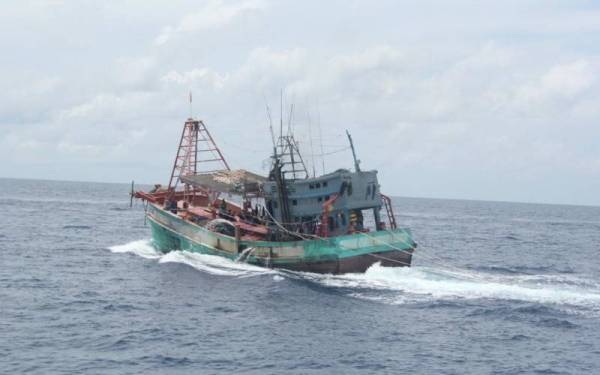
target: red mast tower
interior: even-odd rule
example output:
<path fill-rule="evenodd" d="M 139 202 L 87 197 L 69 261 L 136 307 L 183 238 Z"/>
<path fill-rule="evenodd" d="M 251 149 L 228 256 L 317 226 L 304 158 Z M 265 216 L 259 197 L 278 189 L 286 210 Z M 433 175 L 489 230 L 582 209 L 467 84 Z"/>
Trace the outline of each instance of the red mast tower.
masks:
<path fill-rule="evenodd" d="M 169 192 L 174 193 L 181 182 L 181 177 L 199 174 L 208 173 L 224 170 L 231 170 L 222 153 L 214 141 L 210 133 L 202 121 L 189 118 L 184 125 L 176 157 L 174 163 L 168 187 Z M 184 184 L 185 195 L 192 193 L 192 189 L 188 184 Z"/>

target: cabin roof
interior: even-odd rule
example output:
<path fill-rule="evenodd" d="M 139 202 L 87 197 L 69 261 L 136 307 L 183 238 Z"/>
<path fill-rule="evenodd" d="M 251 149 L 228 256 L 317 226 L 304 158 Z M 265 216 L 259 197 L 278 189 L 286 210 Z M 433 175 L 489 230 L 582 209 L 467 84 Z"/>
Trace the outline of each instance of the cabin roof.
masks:
<path fill-rule="evenodd" d="M 246 170 L 239 169 L 237 170 L 224 170 L 193 175 L 184 176 L 180 177 L 183 182 L 195 186 L 221 192 L 240 194 L 244 192 L 249 192 L 258 191 L 259 185 L 265 182 L 267 178 Z"/>

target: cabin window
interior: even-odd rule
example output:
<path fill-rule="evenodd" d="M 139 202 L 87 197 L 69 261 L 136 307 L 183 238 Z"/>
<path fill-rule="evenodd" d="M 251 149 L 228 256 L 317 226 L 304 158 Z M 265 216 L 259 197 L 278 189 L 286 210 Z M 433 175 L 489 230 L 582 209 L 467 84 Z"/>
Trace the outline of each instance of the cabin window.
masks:
<path fill-rule="evenodd" d="M 328 186 L 328 182 L 326 181 L 323 182 L 323 187 L 327 187 Z"/>
<path fill-rule="evenodd" d="M 309 189 L 314 189 L 314 184 L 310 183 L 309 185 Z"/>
<path fill-rule="evenodd" d="M 298 200 L 294 199 L 292 201 L 292 205 L 296 206 L 298 202 L 296 201 Z"/>
<path fill-rule="evenodd" d="M 317 201 L 320 202 L 322 202 L 322 197 L 318 197 Z"/>
<path fill-rule="evenodd" d="M 375 197 L 376 189 L 376 187 L 377 186 L 373 185 L 371 197 L 372 201 Z"/>
<path fill-rule="evenodd" d="M 344 213 L 342 213 L 340 214 L 340 218 L 342 225 L 342 226 L 346 226 L 346 219 Z"/>
<path fill-rule="evenodd" d="M 351 196 L 353 191 L 352 188 L 352 183 L 350 183 L 352 182 L 348 183 L 347 190 L 347 195 L 350 196 Z"/>
<path fill-rule="evenodd" d="M 323 198 L 325 199 L 323 200 L 328 201 L 330 197 L 328 195 Z"/>
<path fill-rule="evenodd" d="M 369 185 L 368 184 L 366 193 L 365 197 L 365 200 L 368 199 L 368 198 L 371 193 L 371 185 Z"/>
<path fill-rule="evenodd" d="M 322 187 L 321 186 L 320 183 L 316 183 L 315 187 L 318 188 Z"/>

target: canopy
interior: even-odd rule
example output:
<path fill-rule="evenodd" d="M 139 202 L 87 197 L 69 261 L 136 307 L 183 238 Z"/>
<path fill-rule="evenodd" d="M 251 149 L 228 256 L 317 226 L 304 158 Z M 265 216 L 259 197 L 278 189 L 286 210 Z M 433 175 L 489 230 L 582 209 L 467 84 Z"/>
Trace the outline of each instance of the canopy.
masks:
<path fill-rule="evenodd" d="M 266 178 L 257 174 L 244 170 L 239 169 L 237 170 L 224 170 L 201 174 L 182 176 L 181 179 L 184 183 L 203 188 L 207 188 L 213 191 L 238 194 L 247 193 L 258 193 L 260 190 L 260 185 L 266 181 Z"/>

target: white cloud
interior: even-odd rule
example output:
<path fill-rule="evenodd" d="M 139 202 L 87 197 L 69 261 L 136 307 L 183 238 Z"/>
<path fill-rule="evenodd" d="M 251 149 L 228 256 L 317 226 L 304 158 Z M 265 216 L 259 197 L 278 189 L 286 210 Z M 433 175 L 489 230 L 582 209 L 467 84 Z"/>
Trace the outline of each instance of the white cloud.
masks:
<path fill-rule="evenodd" d="M 523 101 L 523 106 L 538 105 L 559 98 L 571 99 L 593 85 L 595 81 L 595 77 L 598 71 L 598 67 L 592 65 L 589 61 L 583 59 L 571 62 L 559 64 L 551 67 L 534 83 L 527 84 L 517 90 L 517 99 Z"/>
<path fill-rule="evenodd" d="M 174 84 L 186 86 L 190 87 L 195 86 L 201 83 L 206 83 L 211 89 L 220 89 L 224 87 L 228 78 L 227 75 L 221 75 L 206 68 L 197 68 L 181 73 L 175 70 L 173 70 L 165 74 L 160 78 L 161 82 L 168 84 L 174 83 Z"/>
<path fill-rule="evenodd" d="M 583 192 L 579 186 L 599 186 L 590 176 L 598 176 L 599 151 L 593 140 L 600 138 L 600 86 L 596 77 L 600 66 L 591 28 L 594 15 L 576 14 L 586 23 L 580 33 L 567 8 L 545 7 L 543 14 L 532 13 L 529 4 L 510 11 L 499 5 L 490 10 L 462 2 L 445 7 L 432 16 L 428 10 L 399 2 L 381 3 L 378 9 L 363 1 L 344 8 L 344 3 L 286 3 L 254 1 L 196 3 L 178 0 L 170 7 L 136 3 L 139 13 L 122 6 L 103 5 L 103 18 L 75 35 L 72 27 L 98 10 L 64 3 L 56 14 L 39 13 L 27 19 L 28 9 L 18 9 L 18 30 L 33 29 L 43 40 L 21 31 L 22 49 L 11 48 L 16 36 L 0 36 L 0 48 L 11 51 L 0 74 L 0 157 L 13 162 L 3 163 L 1 174 L 14 175 L 48 162 L 57 170 L 71 164 L 72 178 L 93 177 L 93 169 L 73 163 L 104 163 L 106 174 L 95 179 L 126 180 L 138 173 L 136 180 L 159 181 L 169 170 L 182 120 L 189 115 L 188 91 L 194 91 L 194 115 L 203 118 L 234 165 L 257 170 L 268 155 L 269 137 L 263 95 L 270 103 L 274 118 L 279 116 L 279 91 L 284 88 L 286 105 L 295 102 L 295 126 L 304 148 L 308 147 L 308 125 L 310 120 L 314 139 L 319 116 L 327 152 L 345 146 L 344 128 L 352 130 L 364 168 L 379 168 L 386 191 L 398 194 L 508 199 L 520 199 L 522 189 L 541 191 L 552 184 L 556 175 L 571 175 L 572 186 L 564 192 L 540 193 L 540 199 L 567 201 L 571 195 L 595 203 L 595 195 Z M 546 181 L 543 186 L 489 186 L 485 176 L 503 176 L 505 180 Z M 546 25 L 540 34 L 527 25 L 568 17 L 568 25 Z M 333 154 L 326 167 L 348 166 L 348 153 Z M 154 162 L 155 167 L 126 169 L 124 161 L 136 166 Z M 132 14 L 143 14 L 125 25 L 122 21 Z M 494 20 L 475 16 L 494 11 Z M 466 14 L 475 7 L 482 14 Z M 549 44 L 547 37 L 561 34 Z"/>
<path fill-rule="evenodd" d="M 243 16 L 245 13 L 262 9 L 267 5 L 263 0 L 244 0 L 232 3 L 221 0 L 211 0 L 206 3 L 204 7 L 198 11 L 184 16 L 179 22 L 177 26 L 167 26 L 163 28 L 161 32 L 155 39 L 155 44 L 160 45 L 165 44 L 176 35 L 180 33 L 200 31 L 203 30 L 217 29 L 231 23 L 238 18 Z"/>

